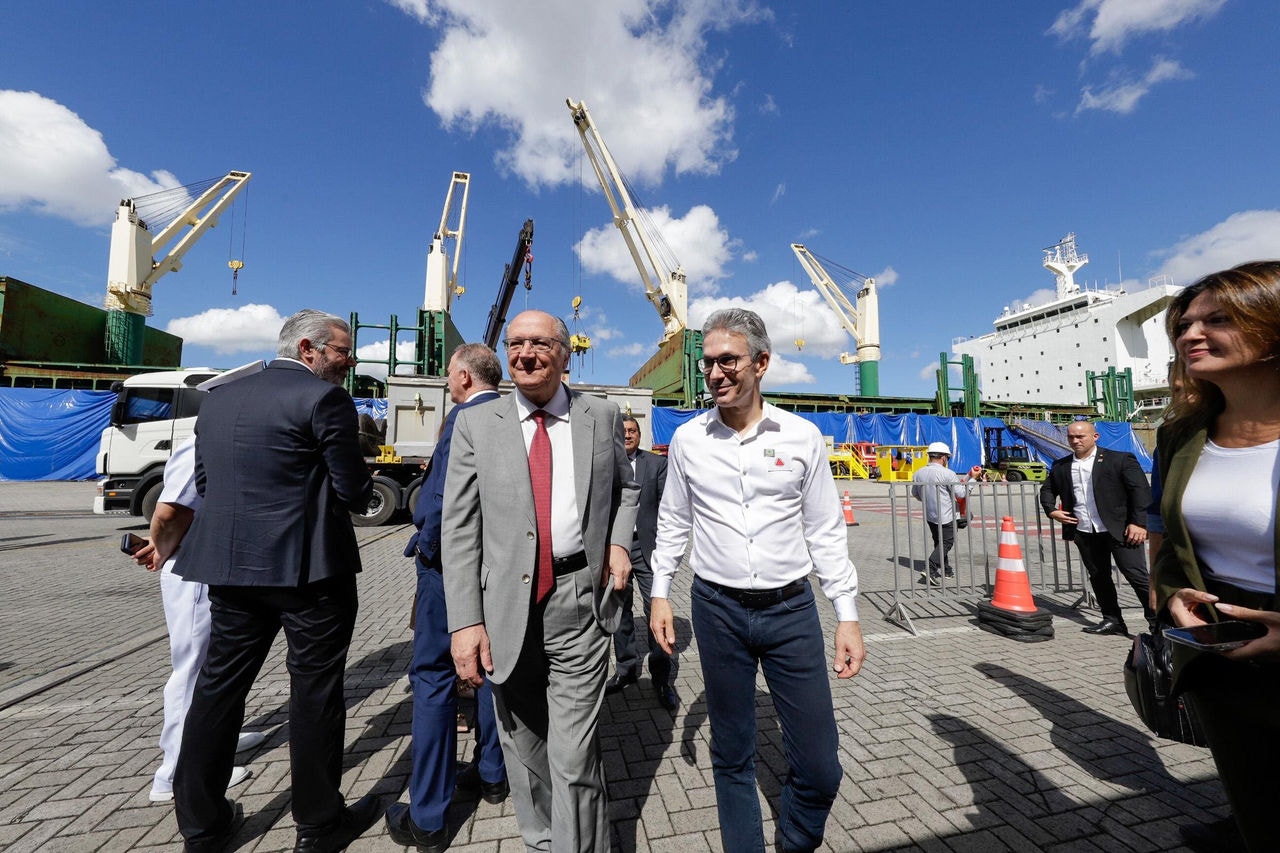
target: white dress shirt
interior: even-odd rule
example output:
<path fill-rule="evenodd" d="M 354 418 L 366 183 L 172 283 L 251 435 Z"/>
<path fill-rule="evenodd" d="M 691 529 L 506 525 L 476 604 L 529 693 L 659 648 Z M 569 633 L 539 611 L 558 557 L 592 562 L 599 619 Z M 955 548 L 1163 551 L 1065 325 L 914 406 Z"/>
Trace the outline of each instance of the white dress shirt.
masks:
<path fill-rule="evenodd" d="M 581 515 L 577 504 L 574 474 L 574 458 L 569 416 L 569 397 L 565 386 L 561 383 L 552 399 L 545 406 L 535 406 L 516 389 L 514 393 L 527 454 L 537 427 L 536 421 L 531 416 L 539 408 L 548 414 L 544 420 L 552 450 L 552 521 L 551 525 L 553 557 L 558 558 L 570 556 L 584 550 Z"/>
<path fill-rule="evenodd" d="M 1078 520 L 1077 531 L 1088 532 L 1107 532 L 1098 512 L 1092 480 L 1093 468 L 1098 448 L 1094 447 L 1085 458 L 1073 457 L 1071 465 L 1072 482 L 1075 501 L 1073 514 Z"/>
<path fill-rule="evenodd" d="M 697 577 L 732 588 L 764 590 L 780 588 L 815 571 L 840 621 L 856 621 L 857 572 L 849 557 L 846 531 L 824 441 L 815 425 L 765 402 L 762 420 L 742 436 L 722 422 L 717 408 L 698 415 L 677 429 L 669 447 L 667 481 L 660 507 L 653 561 L 652 597 L 668 598 L 673 578 L 692 533 L 689 562 Z"/>

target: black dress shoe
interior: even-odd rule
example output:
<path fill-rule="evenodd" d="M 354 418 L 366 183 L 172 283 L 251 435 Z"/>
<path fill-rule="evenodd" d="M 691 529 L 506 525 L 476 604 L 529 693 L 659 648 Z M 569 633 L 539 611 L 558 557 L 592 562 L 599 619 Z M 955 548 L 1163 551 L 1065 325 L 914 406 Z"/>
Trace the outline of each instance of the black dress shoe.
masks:
<path fill-rule="evenodd" d="M 1128 636 L 1127 628 L 1124 622 L 1112 617 L 1104 617 L 1102 621 L 1096 625 L 1083 628 L 1082 632 L 1093 635 L 1106 635 L 1111 634 Z"/>
<path fill-rule="evenodd" d="M 379 815 L 381 802 L 377 795 L 369 794 L 345 809 L 340 819 L 332 825 L 318 826 L 298 827 L 294 853 L 336 853 L 345 849 L 348 845 L 371 827 Z"/>
<path fill-rule="evenodd" d="M 605 686 L 605 694 L 610 695 L 622 691 L 625 687 L 636 683 L 638 678 L 636 674 L 618 674 L 616 673 L 608 679 Z"/>
<path fill-rule="evenodd" d="M 504 779 L 497 782 L 485 782 L 480 775 L 478 765 L 473 761 L 460 769 L 456 778 L 456 788 L 461 792 L 474 795 L 478 794 L 482 799 L 491 804 L 497 804 L 502 802 L 509 796 L 510 788 L 508 780 Z"/>
<path fill-rule="evenodd" d="M 1233 818 L 1229 817 L 1207 824 L 1182 825 L 1178 828 L 1185 845 L 1197 853 L 1247 853 L 1248 849 Z"/>
<path fill-rule="evenodd" d="M 668 711 L 675 712 L 678 706 L 678 700 L 675 690 L 668 684 L 654 685 L 655 695 L 660 705 Z"/>
<path fill-rule="evenodd" d="M 449 846 L 450 840 L 447 826 L 434 830 L 424 830 L 416 825 L 411 817 L 409 805 L 396 803 L 389 807 L 386 813 L 385 820 L 388 833 L 394 842 L 406 847 L 413 847 L 422 853 L 444 853 Z"/>
<path fill-rule="evenodd" d="M 221 853 L 236 834 L 244 821 L 243 808 L 238 802 L 227 799 L 227 804 L 230 810 L 230 816 L 223 829 L 208 837 L 201 839 L 185 841 L 183 847 L 184 853 Z"/>

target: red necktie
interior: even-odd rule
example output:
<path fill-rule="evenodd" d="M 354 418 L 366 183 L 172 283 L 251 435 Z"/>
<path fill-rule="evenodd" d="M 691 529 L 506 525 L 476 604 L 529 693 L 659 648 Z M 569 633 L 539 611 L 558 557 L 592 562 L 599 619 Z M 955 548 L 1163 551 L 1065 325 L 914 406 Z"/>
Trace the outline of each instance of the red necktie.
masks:
<path fill-rule="evenodd" d="M 552 451 L 545 420 L 547 413 L 538 409 L 530 416 L 536 421 L 536 429 L 531 443 L 529 455 L 529 468 L 537 525 L 538 552 L 535 567 L 535 602 L 541 603 L 550 592 L 554 584 L 554 574 L 551 529 L 552 497 Z"/>

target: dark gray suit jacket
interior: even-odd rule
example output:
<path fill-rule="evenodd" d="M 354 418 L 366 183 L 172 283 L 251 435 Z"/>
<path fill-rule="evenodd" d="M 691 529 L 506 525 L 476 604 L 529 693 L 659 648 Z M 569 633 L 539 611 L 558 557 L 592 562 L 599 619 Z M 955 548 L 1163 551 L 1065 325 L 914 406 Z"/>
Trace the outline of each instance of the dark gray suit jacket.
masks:
<path fill-rule="evenodd" d="M 349 512 L 365 508 L 373 486 L 358 445 L 357 417 L 352 400 L 345 390 L 314 375 L 304 364 L 276 359 L 265 370 L 213 390 L 202 405 L 196 426 L 196 484 L 204 502 L 184 540 L 176 570 L 184 579 L 218 585 L 292 587 L 360 571 L 360 556 Z"/>
<path fill-rule="evenodd" d="M 636 530 L 645 564 L 650 566 L 652 553 L 656 542 L 656 527 L 659 508 L 667 474 L 667 458 L 649 451 L 638 450 L 635 464 L 636 472 L 636 481 L 640 488 Z"/>

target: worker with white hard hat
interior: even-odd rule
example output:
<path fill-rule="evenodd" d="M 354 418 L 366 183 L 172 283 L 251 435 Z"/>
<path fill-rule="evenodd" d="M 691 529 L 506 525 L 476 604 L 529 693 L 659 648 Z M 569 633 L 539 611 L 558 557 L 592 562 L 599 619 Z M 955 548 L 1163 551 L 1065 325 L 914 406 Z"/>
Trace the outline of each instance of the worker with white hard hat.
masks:
<path fill-rule="evenodd" d="M 954 577 L 954 570 L 947 558 L 954 544 L 955 531 L 968 525 L 967 513 L 957 513 L 957 501 L 968 496 L 968 486 L 962 482 L 981 475 L 981 469 L 978 465 L 962 478 L 948 467 L 951 451 L 950 446 L 943 441 L 934 441 L 925 448 L 930 463 L 913 476 L 912 496 L 923 503 L 925 520 L 929 528 L 934 547 L 928 559 L 928 574 L 921 577 L 919 582 L 941 585 L 944 577 Z"/>

